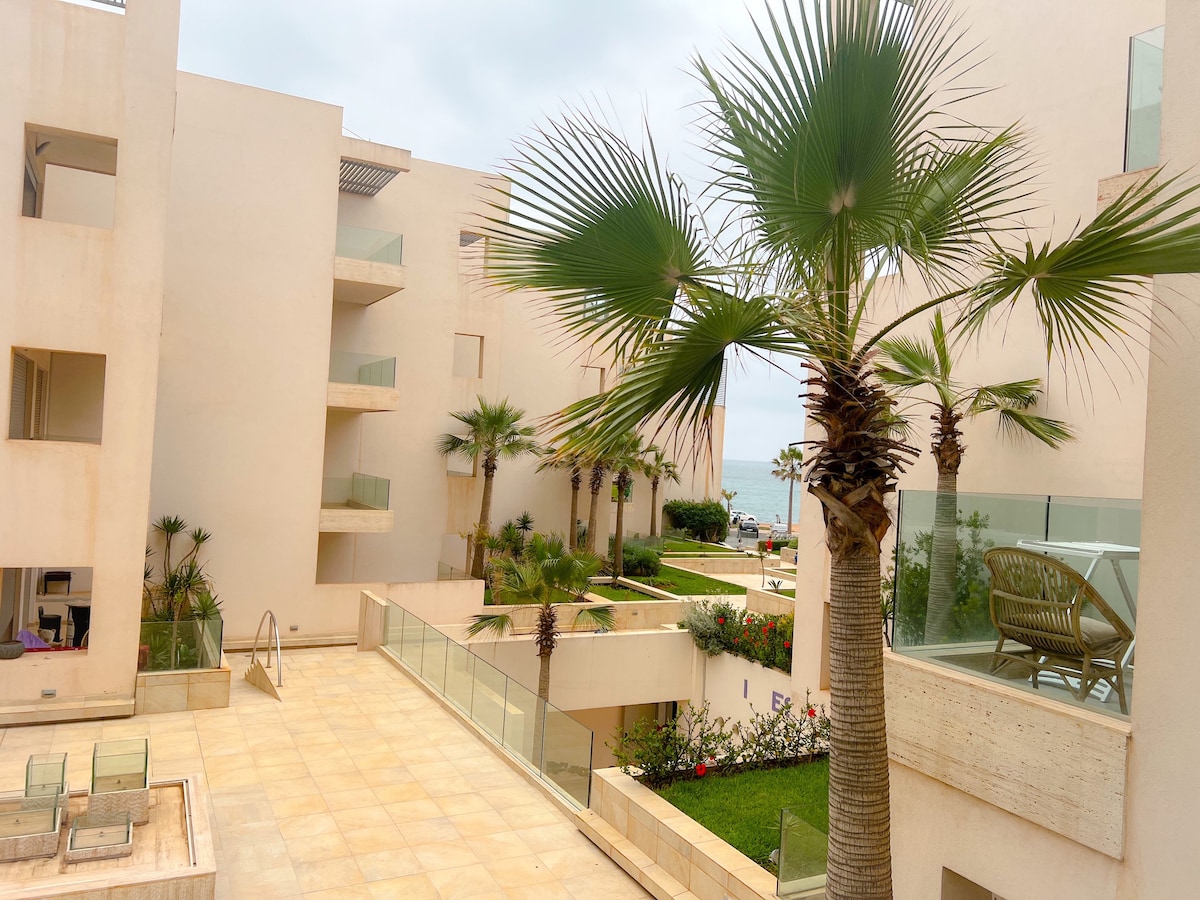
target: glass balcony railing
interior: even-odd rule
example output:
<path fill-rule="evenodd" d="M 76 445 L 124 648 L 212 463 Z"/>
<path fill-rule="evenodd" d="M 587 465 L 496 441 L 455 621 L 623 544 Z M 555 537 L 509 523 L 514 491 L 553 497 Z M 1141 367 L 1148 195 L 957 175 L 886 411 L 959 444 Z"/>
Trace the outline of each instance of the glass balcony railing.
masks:
<path fill-rule="evenodd" d="M 540 778 L 580 809 L 589 804 L 593 738 L 591 731 L 432 626 L 389 600 L 386 613 L 384 650 L 442 696 L 485 733 L 531 769 Z"/>
<path fill-rule="evenodd" d="M 357 226 L 339 224 L 337 228 L 335 256 L 395 265 L 402 265 L 403 236 L 379 230 Z"/>
<path fill-rule="evenodd" d="M 323 479 L 322 488 L 322 508 L 351 508 L 385 510 L 389 509 L 390 489 L 390 479 L 360 473 L 354 473 L 350 478 L 331 477 Z"/>
<path fill-rule="evenodd" d="M 1019 546 L 1046 553 L 1082 573 L 1117 615 L 1134 629 L 1138 590 L 1141 502 L 1136 500 L 958 493 L 956 497 L 956 531 L 948 547 L 953 553 L 953 604 L 947 623 L 934 629 L 927 618 L 930 584 L 939 563 L 933 559 L 936 492 L 901 491 L 894 554 L 894 605 L 891 633 L 893 649 L 993 677 L 994 651 L 998 636 L 991 619 L 989 574 L 983 556 L 992 547 Z M 1088 706 L 1103 712 L 1116 712 L 1118 703 L 1109 691 L 1097 689 L 1085 700 Z M 1074 702 L 1057 675 L 1040 677 L 1041 693 Z M 1034 689 L 1029 675 L 1011 672 L 1010 677 L 998 678 L 1007 684 Z M 1125 671 L 1127 696 L 1131 696 L 1132 668 Z M 1083 616 L 1100 617 L 1090 606 L 1083 609 Z"/>
<path fill-rule="evenodd" d="M 332 351 L 330 357 L 329 380 L 334 383 L 367 385 L 391 388 L 395 387 L 396 357 L 384 357 L 339 351 Z"/>
<path fill-rule="evenodd" d="M 780 843 L 776 895 L 782 898 L 804 895 L 825 885 L 828 853 L 828 834 L 801 818 L 787 808 L 781 810 Z"/>
<path fill-rule="evenodd" d="M 142 621 L 140 628 L 140 642 L 138 662 L 138 671 L 152 671 L 220 667 L 221 655 L 223 620 L 219 617 L 206 620 L 182 620 L 177 622 Z"/>
<path fill-rule="evenodd" d="M 1160 26 L 1130 38 L 1130 47 L 1125 160 L 1125 172 L 1133 171 L 1158 165 L 1160 160 L 1160 140 L 1163 75 L 1163 51 L 1165 26 Z"/>

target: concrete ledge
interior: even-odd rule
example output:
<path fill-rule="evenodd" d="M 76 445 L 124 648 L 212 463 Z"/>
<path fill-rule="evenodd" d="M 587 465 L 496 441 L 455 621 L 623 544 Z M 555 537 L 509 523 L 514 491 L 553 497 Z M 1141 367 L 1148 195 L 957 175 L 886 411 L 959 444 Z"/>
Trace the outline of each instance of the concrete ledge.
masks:
<path fill-rule="evenodd" d="M 748 587 L 746 598 L 746 609 L 753 612 L 771 615 L 794 615 L 795 609 L 795 598 L 773 592 L 756 588 Z"/>
<path fill-rule="evenodd" d="M 0 727 L 112 718 L 133 716 L 135 712 L 135 700 L 133 696 L 121 696 L 113 698 L 97 699 L 66 698 L 33 703 L 0 706 Z"/>
<path fill-rule="evenodd" d="M 364 412 L 398 410 L 400 405 L 400 392 L 395 388 L 367 385 L 330 382 L 327 391 L 327 407 L 332 408 Z"/>
<path fill-rule="evenodd" d="M 743 556 L 741 557 L 701 557 L 664 559 L 662 564 L 702 574 L 757 574 L 763 571 L 764 563 L 768 567 L 775 562 L 769 558 L 764 561 L 757 557 Z"/>
<path fill-rule="evenodd" d="M 231 675 L 228 664 L 215 668 L 138 673 L 135 692 L 135 715 L 228 707 Z"/>
<path fill-rule="evenodd" d="M 580 830 L 659 900 L 728 900 L 774 900 L 776 878 L 642 784 L 615 768 L 595 770 L 592 775 L 591 808 L 576 814 Z"/>

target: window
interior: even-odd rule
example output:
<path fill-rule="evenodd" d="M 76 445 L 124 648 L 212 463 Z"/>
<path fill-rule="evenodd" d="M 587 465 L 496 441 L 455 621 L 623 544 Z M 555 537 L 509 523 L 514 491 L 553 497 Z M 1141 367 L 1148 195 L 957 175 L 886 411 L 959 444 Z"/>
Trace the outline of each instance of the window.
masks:
<path fill-rule="evenodd" d="M 453 352 L 453 373 L 454 377 L 477 378 L 482 378 L 483 348 L 483 337 L 478 335 L 460 334 L 455 334 Z"/>
<path fill-rule="evenodd" d="M 579 393 L 580 400 L 601 393 L 604 389 L 605 369 L 601 367 L 589 366 L 581 366 Z"/>
<path fill-rule="evenodd" d="M 18 639 L 19 632 L 26 631 L 44 645 L 28 650 L 79 649 L 86 645 L 90 629 L 92 590 L 92 568 L 79 566 L 48 566 L 35 568 L 0 568 L 0 640 Z"/>
<path fill-rule="evenodd" d="M 102 355 L 14 347 L 12 354 L 12 376 L 10 392 L 8 437 L 12 440 L 43 440 L 97 443 L 101 441 L 106 358 Z"/>
<path fill-rule="evenodd" d="M 1158 165 L 1160 157 L 1161 101 L 1162 103 L 1164 26 L 1160 26 L 1130 38 L 1129 73 L 1125 159 L 1125 171 L 1129 172 Z"/>
<path fill-rule="evenodd" d="M 22 216 L 108 229 L 113 226 L 115 204 L 117 140 L 26 124 L 23 169 Z"/>
<path fill-rule="evenodd" d="M 1000 896 L 985 888 L 948 869 L 942 868 L 942 883 L 941 900 L 1004 900 Z"/>

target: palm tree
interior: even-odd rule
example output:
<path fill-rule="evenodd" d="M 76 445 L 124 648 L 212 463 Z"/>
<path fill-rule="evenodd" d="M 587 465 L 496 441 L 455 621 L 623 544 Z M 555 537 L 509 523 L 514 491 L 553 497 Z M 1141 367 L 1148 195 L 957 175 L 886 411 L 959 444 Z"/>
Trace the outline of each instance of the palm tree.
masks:
<path fill-rule="evenodd" d="M 658 493 L 661 482 L 665 480 L 669 483 L 679 484 L 681 480 L 675 462 L 667 460 L 664 451 L 652 444 L 644 453 L 650 458 L 646 461 L 645 473 L 650 480 L 651 488 L 650 519 L 649 535 L 653 538 L 658 535 L 658 524 L 660 516 L 660 510 L 658 502 Z"/>
<path fill-rule="evenodd" d="M 791 535 L 793 516 L 793 496 L 795 484 L 803 479 L 802 465 L 803 461 L 803 452 L 797 447 L 789 446 L 782 449 L 777 457 L 772 460 L 773 469 L 771 475 L 787 482 L 789 486 L 789 499 L 787 524 L 788 534 Z"/>
<path fill-rule="evenodd" d="M 477 408 L 452 413 L 452 417 L 466 426 L 467 435 L 443 434 L 438 440 L 438 452 L 444 456 L 456 455 L 477 462 L 481 459 L 485 479 L 470 575 L 474 578 L 483 578 L 484 562 L 483 536 L 488 534 L 495 472 L 501 459 L 513 459 L 539 451 L 533 438 L 535 427 L 522 424 L 524 411 L 513 406 L 506 399 L 494 404 L 489 403 L 484 396 L 479 395 Z"/>
<path fill-rule="evenodd" d="M 930 342 L 904 336 L 880 341 L 878 346 L 884 361 L 877 373 L 882 380 L 918 402 L 933 405 L 935 425 L 931 450 L 937 467 L 937 484 L 924 643 L 938 643 L 950 636 L 956 593 L 957 524 L 957 475 L 966 450 L 959 427 L 963 419 L 996 412 L 1002 432 L 1011 437 L 1030 436 L 1056 449 L 1074 437 L 1066 423 L 1031 413 L 1041 394 L 1041 379 L 968 387 L 954 381 L 951 348 L 940 310 L 936 313 L 930 326 Z M 935 400 L 914 398 L 914 392 L 924 388 L 932 390 Z"/>
<path fill-rule="evenodd" d="M 562 536 L 534 534 L 520 558 L 502 558 L 495 562 L 496 581 L 494 592 L 497 603 L 532 605 L 537 607 L 537 628 L 535 640 L 539 662 L 538 698 L 549 702 L 551 658 L 557 644 L 558 628 L 556 603 L 572 600 L 582 600 L 588 588 L 590 578 L 601 569 L 601 561 L 596 555 L 585 551 L 571 551 L 565 548 Z M 513 631 L 513 619 L 510 613 L 478 614 L 467 628 L 468 636 L 475 637 L 487 631 L 502 638 Z M 614 608 L 610 605 L 585 604 L 575 608 L 574 623 L 585 622 L 606 630 L 614 627 Z M 535 717 L 534 748 L 534 765 L 540 762 L 545 709 Z"/>
<path fill-rule="evenodd" d="M 768 9 L 751 50 L 731 46 L 718 66 L 696 62 L 709 99 L 704 144 L 712 152 L 712 192 L 726 200 L 726 226 L 712 243 L 681 179 L 665 170 L 649 136 L 638 149 L 586 113 L 569 113 L 520 144 L 497 203 L 487 273 L 498 286 L 536 289 L 558 312 L 559 324 L 613 354 L 623 374 L 611 389 L 562 413 L 564 434 L 583 423 L 609 439 L 652 422 L 664 428 L 691 428 L 696 441 L 708 438 L 727 349 L 802 357 L 808 369 L 807 490 L 821 502 L 830 561 L 829 640 L 831 735 L 827 896 L 832 900 L 891 897 L 889 794 L 880 635 L 880 544 L 891 524 L 887 501 L 903 465 L 918 453 L 892 434 L 894 397 L 873 374 L 877 344 L 911 319 L 954 304 L 965 333 L 979 333 L 998 313 L 1026 300 L 1044 329 L 1047 353 L 1085 350 L 1149 321 L 1138 279 L 1162 273 L 1200 271 L 1200 211 L 1184 203 L 1192 191 L 1169 179 L 1141 178 L 1094 219 L 1057 244 L 1022 231 L 1017 215 L 1035 207 L 1028 154 L 1018 129 L 969 128 L 955 102 L 976 94 L 962 78 L 974 63 L 947 3 L 834 0 Z M 919 279 L 930 299 L 893 305 L 876 301 L 879 278 L 890 271 L 888 282 Z"/>
<path fill-rule="evenodd" d="M 731 520 L 732 520 L 732 502 L 739 492 L 732 490 L 722 489 L 721 492 L 722 499 L 726 500 L 727 506 L 727 510 Z"/>
<path fill-rule="evenodd" d="M 589 489 L 590 493 L 588 522 L 586 533 L 585 548 L 588 552 L 595 553 L 598 524 L 598 515 L 601 492 L 607 483 L 606 475 L 610 467 L 609 457 L 593 449 L 586 451 L 582 451 L 585 464 L 589 467 Z"/>
<path fill-rule="evenodd" d="M 579 536 L 578 519 L 578 501 L 582 478 L 583 467 L 580 455 L 576 453 L 562 453 L 555 450 L 548 453 L 546 457 L 538 467 L 538 471 L 553 470 L 570 472 L 571 497 L 569 526 L 568 531 L 568 545 L 570 550 L 576 550 Z"/>
<path fill-rule="evenodd" d="M 612 570 L 612 585 L 616 585 L 623 572 L 624 516 L 625 496 L 632 483 L 634 474 L 647 474 L 647 465 L 645 461 L 646 448 L 642 437 L 634 432 L 622 436 L 606 455 L 611 469 L 615 472 L 616 498 L 616 519 L 611 566 Z"/>

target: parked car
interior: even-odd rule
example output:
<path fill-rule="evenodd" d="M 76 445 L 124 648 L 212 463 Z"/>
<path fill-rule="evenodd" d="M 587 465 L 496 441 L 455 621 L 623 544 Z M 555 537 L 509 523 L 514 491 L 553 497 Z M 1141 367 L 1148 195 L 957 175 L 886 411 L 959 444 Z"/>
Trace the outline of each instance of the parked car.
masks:
<path fill-rule="evenodd" d="M 731 526 L 738 526 L 742 518 L 746 516 L 746 512 L 736 510 L 731 512 L 730 521 Z"/>
<path fill-rule="evenodd" d="M 771 526 L 769 537 L 770 540 L 778 542 L 785 542 L 790 539 L 790 535 L 785 524 L 776 523 Z"/>
<path fill-rule="evenodd" d="M 757 521 L 755 517 L 751 515 L 744 515 L 739 522 L 739 532 L 757 535 L 759 530 Z"/>

